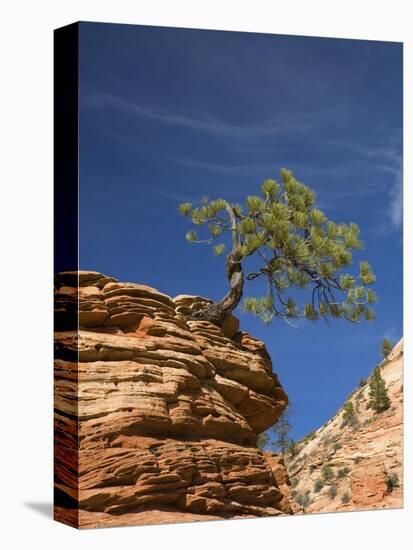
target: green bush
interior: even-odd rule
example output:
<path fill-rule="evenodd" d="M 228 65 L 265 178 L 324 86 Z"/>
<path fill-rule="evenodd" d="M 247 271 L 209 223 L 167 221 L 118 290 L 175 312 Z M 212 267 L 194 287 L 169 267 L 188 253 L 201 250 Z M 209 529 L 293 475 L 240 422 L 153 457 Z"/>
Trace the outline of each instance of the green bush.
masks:
<path fill-rule="evenodd" d="M 298 484 L 299 482 L 297 478 L 291 478 L 291 485 L 294 489 Z"/>
<path fill-rule="evenodd" d="M 331 484 L 329 488 L 327 492 L 327 493 L 331 500 L 335 500 L 334 499 L 337 495 L 337 487 L 335 484 Z"/>
<path fill-rule="evenodd" d="M 343 413 L 343 417 L 342 415 L 343 420 L 342 427 L 346 426 L 350 426 L 354 427 L 357 423 L 357 417 L 355 409 L 353 404 L 351 401 L 347 401 L 347 402 L 344 406 Z"/>
<path fill-rule="evenodd" d="M 303 509 L 304 510 L 311 504 L 310 491 L 306 491 L 305 493 L 298 493 L 295 498 L 295 500 Z"/>
<path fill-rule="evenodd" d="M 332 467 L 329 465 L 324 465 L 321 471 L 324 481 L 328 481 L 334 478 L 334 473 Z"/>
<path fill-rule="evenodd" d="M 314 485 L 314 487 L 313 489 L 315 493 L 319 493 L 324 486 L 324 482 L 323 479 L 319 478 L 320 479 L 317 479 Z"/>
<path fill-rule="evenodd" d="M 359 381 L 359 386 L 360 388 L 364 387 L 367 383 L 367 380 L 365 378 L 361 378 Z"/>
<path fill-rule="evenodd" d="M 397 473 L 393 472 L 387 475 L 387 489 L 389 493 L 393 491 L 394 488 L 396 488 L 400 487 L 400 483 L 399 478 Z"/>
<path fill-rule="evenodd" d="M 342 495 L 341 500 L 341 501 L 343 504 L 347 504 L 350 500 L 350 496 L 348 491 L 347 491 Z"/>
<path fill-rule="evenodd" d="M 350 472 L 350 468 L 348 467 L 344 467 L 340 469 L 339 469 L 337 473 L 337 478 L 340 479 L 341 479 L 347 476 Z"/>
<path fill-rule="evenodd" d="M 333 450 L 336 451 L 342 448 L 342 445 L 339 443 L 335 443 L 333 446 Z"/>

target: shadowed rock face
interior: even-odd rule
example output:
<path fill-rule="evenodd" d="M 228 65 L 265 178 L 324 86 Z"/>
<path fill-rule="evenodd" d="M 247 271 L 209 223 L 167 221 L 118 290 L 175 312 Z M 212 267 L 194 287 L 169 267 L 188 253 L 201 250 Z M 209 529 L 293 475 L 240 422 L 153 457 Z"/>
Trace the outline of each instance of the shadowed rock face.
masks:
<path fill-rule="evenodd" d="M 148 286 L 120 282 L 95 272 L 61 273 L 56 279 L 55 385 L 56 461 L 56 516 L 71 524 L 83 527 L 187 521 L 233 517 L 252 517 L 291 513 L 289 481 L 282 462 L 256 448 L 256 436 L 275 422 L 289 400 L 272 370 L 271 360 L 262 342 L 238 330 L 238 320 L 230 315 L 221 328 L 205 321 L 187 320 L 187 315 L 208 301 L 200 297 L 180 296 L 173 299 Z"/>

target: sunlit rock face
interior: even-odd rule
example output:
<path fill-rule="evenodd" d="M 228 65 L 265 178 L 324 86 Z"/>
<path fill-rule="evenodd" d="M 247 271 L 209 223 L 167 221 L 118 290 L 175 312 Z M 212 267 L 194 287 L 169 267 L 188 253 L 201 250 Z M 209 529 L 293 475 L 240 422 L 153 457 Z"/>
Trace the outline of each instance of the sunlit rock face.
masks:
<path fill-rule="evenodd" d="M 399 340 L 386 360 L 382 361 L 380 369 L 382 377 L 386 385 L 391 406 L 383 412 L 376 412 L 369 405 L 369 379 L 348 396 L 348 401 L 352 402 L 356 418 L 354 424 L 344 422 L 344 407 L 340 408 L 335 415 L 317 430 L 307 436 L 297 445 L 298 451 L 295 457 L 287 457 L 287 465 L 291 481 L 294 487 L 293 493 L 297 501 L 301 502 L 303 495 L 309 495 L 305 499 L 305 513 L 395 508 L 403 507 L 403 340 Z M 326 467 L 329 474 L 326 480 Z M 333 485 L 336 491 L 330 490 Z"/>
<path fill-rule="evenodd" d="M 269 453 L 262 453 L 256 446 L 257 435 L 273 424 L 284 410 L 288 399 L 272 369 L 271 361 L 263 343 L 240 331 L 238 319 L 230 315 L 220 327 L 205 321 L 189 320 L 188 314 L 207 301 L 201 297 L 179 296 L 174 299 L 148 286 L 121 282 L 97 272 L 63 272 L 56 277 L 55 311 L 56 329 L 55 335 L 56 517 L 73 525 L 85 527 L 176 522 L 224 518 L 265 516 L 291 513 L 289 480 L 282 461 Z"/>

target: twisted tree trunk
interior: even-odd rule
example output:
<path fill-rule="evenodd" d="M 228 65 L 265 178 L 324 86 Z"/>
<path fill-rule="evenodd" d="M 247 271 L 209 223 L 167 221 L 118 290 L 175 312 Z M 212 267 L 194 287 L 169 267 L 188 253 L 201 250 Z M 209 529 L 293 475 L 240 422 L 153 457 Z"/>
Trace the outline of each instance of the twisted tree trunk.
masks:
<path fill-rule="evenodd" d="M 189 318 L 200 320 L 206 320 L 216 324 L 220 324 L 224 321 L 225 317 L 233 311 L 241 301 L 243 295 L 244 279 L 244 275 L 242 265 L 242 256 L 240 251 L 241 245 L 236 220 L 235 212 L 232 206 L 226 202 L 226 210 L 229 216 L 231 224 L 232 248 L 226 259 L 226 273 L 230 288 L 226 295 L 218 302 L 209 305 L 193 313 Z"/>

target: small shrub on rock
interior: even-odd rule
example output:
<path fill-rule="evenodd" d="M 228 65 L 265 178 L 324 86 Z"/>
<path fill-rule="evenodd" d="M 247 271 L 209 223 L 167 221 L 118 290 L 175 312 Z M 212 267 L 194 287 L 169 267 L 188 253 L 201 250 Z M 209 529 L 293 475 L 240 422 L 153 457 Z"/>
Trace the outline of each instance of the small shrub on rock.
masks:
<path fill-rule="evenodd" d="M 394 488 L 396 488 L 400 487 L 400 482 L 397 473 L 393 472 L 387 475 L 387 489 L 389 493 L 393 491 Z"/>
<path fill-rule="evenodd" d="M 314 487 L 313 489 L 315 493 L 319 493 L 324 486 L 324 482 L 323 479 L 319 478 L 320 479 L 317 479 L 314 485 Z"/>
<path fill-rule="evenodd" d="M 349 503 L 350 499 L 350 495 L 348 491 L 347 491 L 342 495 L 341 500 L 341 501 L 344 505 L 345 504 Z"/>
<path fill-rule="evenodd" d="M 332 467 L 329 465 L 324 465 L 321 471 L 324 481 L 328 481 L 334 478 L 334 473 Z"/>
<path fill-rule="evenodd" d="M 339 469 L 337 473 L 337 478 L 340 479 L 344 478 L 345 477 L 349 474 L 350 470 L 350 468 L 348 467 L 344 467 L 340 469 Z"/>
<path fill-rule="evenodd" d="M 306 491 L 305 493 L 298 493 L 295 498 L 296 501 L 303 509 L 304 510 L 311 504 L 310 491 Z"/>
<path fill-rule="evenodd" d="M 331 500 L 334 500 L 337 495 L 337 486 L 334 484 L 332 484 L 329 488 L 327 492 Z"/>

